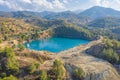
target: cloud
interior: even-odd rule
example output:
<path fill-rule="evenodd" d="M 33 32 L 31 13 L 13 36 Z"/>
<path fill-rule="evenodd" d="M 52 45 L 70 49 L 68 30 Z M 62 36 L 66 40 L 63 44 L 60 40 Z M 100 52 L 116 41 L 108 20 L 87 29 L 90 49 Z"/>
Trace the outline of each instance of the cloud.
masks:
<path fill-rule="evenodd" d="M 53 3 L 53 7 L 56 8 L 65 9 L 64 3 L 63 3 L 58 0 L 55 0 L 51 3 Z"/>
<path fill-rule="evenodd" d="M 120 0 L 92 0 L 92 2 L 96 5 L 106 7 L 113 8 L 119 10 L 120 10 Z"/>
<path fill-rule="evenodd" d="M 26 3 L 32 4 L 30 3 L 32 3 L 31 0 L 20 0 L 22 1 Z"/>
<path fill-rule="evenodd" d="M 67 4 L 68 2 L 68 0 L 63 0 L 63 3 Z"/>
<path fill-rule="evenodd" d="M 109 7 L 115 9 L 120 10 L 120 0 L 0 0 L 0 6 L 6 8 L 11 9 L 9 10 L 15 11 L 19 10 L 21 11 L 25 10 L 30 11 L 46 11 L 44 10 L 51 11 L 60 11 L 71 10 L 82 9 L 86 9 L 90 7 L 98 5 L 97 6 Z"/>
<path fill-rule="evenodd" d="M 2 5 L 6 6 L 10 9 L 15 10 L 28 10 L 35 11 L 50 10 L 57 10 L 55 11 L 60 10 L 65 10 L 66 8 L 64 2 L 62 2 L 59 0 L 50 0 L 52 1 L 44 0 L 0 0 L 0 5 Z"/>

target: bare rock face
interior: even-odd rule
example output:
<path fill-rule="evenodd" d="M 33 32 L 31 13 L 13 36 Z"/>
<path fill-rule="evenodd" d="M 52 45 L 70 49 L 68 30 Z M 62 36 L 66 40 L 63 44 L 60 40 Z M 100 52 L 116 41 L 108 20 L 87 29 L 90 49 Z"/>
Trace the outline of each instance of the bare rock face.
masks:
<path fill-rule="evenodd" d="M 112 65 L 107 62 L 103 61 L 103 60 L 92 57 L 93 56 L 83 55 L 81 56 L 77 55 L 76 57 L 72 58 L 69 59 L 64 61 L 65 63 L 65 67 L 67 72 L 68 71 L 70 78 L 73 74 L 75 69 L 80 67 L 85 71 L 86 75 L 85 79 L 83 80 L 118 80 L 120 79 L 119 75 L 116 70 L 112 67 Z M 70 79 L 73 80 L 75 79 Z"/>
<path fill-rule="evenodd" d="M 67 80 L 76 80 L 72 77 L 74 73 L 74 71 L 75 69 L 80 67 L 81 68 L 83 69 L 86 74 L 86 76 L 84 80 L 120 80 L 120 75 L 118 73 L 111 64 L 101 59 L 96 58 L 90 55 L 85 53 L 85 50 L 91 47 L 92 46 L 100 43 L 100 41 L 93 41 L 86 45 L 76 47 L 69 50 L 68 50 L 61 52 L 54 57 L 58 58 L 62 58 L 60 59 L 64 61 L 62 62 L 64 62 L 67 73 Z"/>

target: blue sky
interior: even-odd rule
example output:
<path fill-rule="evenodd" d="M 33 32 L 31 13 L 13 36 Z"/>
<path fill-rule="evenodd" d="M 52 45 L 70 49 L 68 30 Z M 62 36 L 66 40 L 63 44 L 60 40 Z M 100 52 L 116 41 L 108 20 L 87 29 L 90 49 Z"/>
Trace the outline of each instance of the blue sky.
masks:
<path fill-rule="evenodd" d="M 93 6 L 99 6 L 112 8 L 118 10 L 120 10 L 120 0 L 0 0 L 0 11 L 39 11 L 37 12 L 44 11 L 61 11 L 72 10 L 70 11 L 79 10 L 83 10 L 89 8 Z"/>

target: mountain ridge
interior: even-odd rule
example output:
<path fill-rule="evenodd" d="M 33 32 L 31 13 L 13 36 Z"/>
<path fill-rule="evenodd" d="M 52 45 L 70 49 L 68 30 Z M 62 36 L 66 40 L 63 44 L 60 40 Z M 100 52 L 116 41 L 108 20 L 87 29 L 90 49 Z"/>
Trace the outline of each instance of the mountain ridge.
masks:
<path fill-rule="evenodd" d="M 105 17 L 120 17 L 120 11 L 115 10 L 111 8 L 107 8 L 98 6 L 93 6 L 95 7 L 92 7 L 80 13 L 79 15 L 85 15 L 93 19 L 95 19 Z"/>

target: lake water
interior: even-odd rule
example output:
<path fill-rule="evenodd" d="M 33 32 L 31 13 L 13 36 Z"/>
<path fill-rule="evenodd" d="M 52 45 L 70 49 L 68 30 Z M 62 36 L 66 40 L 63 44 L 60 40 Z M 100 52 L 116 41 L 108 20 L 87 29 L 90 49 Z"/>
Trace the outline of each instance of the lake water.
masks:
<path fill-rule="evenodd" d="M 79 45 L 86 44 L 90 41 L 80 39 L 76 39 L 62 38 L 50 38 L 48 39 L 38 40 L 34 40 L 31 42 L 27 42 L 24 44 L 26 48 L 33 50 L 39 50 L 37 51 L 42 50 L 44 50 L 57 53 L 58 52 L 69 49 L 70 48 L 72 48 Z"/>

